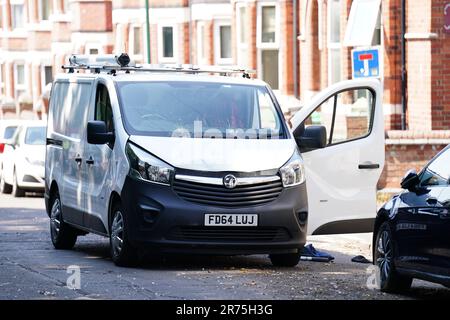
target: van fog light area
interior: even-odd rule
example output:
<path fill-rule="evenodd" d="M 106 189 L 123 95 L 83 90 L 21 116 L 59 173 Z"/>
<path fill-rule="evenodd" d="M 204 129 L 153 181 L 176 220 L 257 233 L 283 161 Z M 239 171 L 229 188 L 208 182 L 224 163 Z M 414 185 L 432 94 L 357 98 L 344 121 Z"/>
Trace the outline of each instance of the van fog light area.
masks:
<path fill-rule="evenodd" d="M 303 212 L 298 212 L 297 214 L 299 222 L 301 225 L 305 225 L 307 221 L 308 217 L 308 212 L 305 212 L 301 211 Z"/>

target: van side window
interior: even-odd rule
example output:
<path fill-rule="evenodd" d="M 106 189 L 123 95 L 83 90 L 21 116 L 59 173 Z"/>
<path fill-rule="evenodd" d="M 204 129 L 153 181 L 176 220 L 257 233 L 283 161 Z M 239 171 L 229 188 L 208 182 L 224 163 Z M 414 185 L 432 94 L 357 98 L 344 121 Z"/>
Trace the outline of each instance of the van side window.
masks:
<path fill-rule="evenodd" d="M 83 83 L 71 83 L 68 96 L 65 100 L 64 108 L 66 113 L 66 130 L 65 134 L 70 137 L 75 139 L 79 139 L 83 136 L 84 130 L 86 126 L 86 120 L 89 101 L 91 94 L 91 84 L 82 82 Z"/>
<path fill-rule="evenodd" d="M 52 91 L 52 95 L 50 101 L 49 124 L 51 123 L 53 126 L 53 131 L 59 133 L 64 134 L 64 129 L 65 119 L 64 112 L 68 98 L 69 87 L 69 83 L 61 82 L 56 82 Z"/>
<path fill-rule="evenodd" d="M 113 116 L 111 104 L 108 91 L 105 85 L 99 84 L 97 88 L 96 97 L 95 120 L 104 121 L 106 125 L 108 132 L 113 132 L 114 130 Z"/>

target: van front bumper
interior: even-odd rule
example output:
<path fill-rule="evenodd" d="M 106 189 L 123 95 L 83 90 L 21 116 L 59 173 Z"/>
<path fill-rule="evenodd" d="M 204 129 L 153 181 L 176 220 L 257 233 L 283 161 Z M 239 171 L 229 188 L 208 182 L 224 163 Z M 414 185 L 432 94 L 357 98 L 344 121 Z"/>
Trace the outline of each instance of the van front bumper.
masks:
<path fill-rule="evenodd" d="M 283 189 L 276 199 L 268 203 L 261 205 L 233 208 L 226 208 L 194 203 L 180 198 L 170 186 L 155 184 L 139 180 L 128 176 L 125 181 L 121 196 L 123 208 L 126 214 L 129 226 L 128 238 L 134 246 L 160 252 L 219 254 L 229 255 L 238 254 L 257 254 L 292 253 L 297 251 L 303 247 L 306 241 L 308 208 L 307 201 L 306 184 Z M 258 214 L 258 227 L 210 227 L 204 225 L 205 214 Z"/>

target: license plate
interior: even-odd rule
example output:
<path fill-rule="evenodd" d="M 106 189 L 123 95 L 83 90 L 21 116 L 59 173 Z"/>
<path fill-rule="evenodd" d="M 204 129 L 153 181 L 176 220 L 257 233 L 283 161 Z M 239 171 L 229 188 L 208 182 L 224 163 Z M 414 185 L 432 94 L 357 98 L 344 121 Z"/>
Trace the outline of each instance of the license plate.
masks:
<path fill-rule="evenodd" d="M 258 226 L 258 214 L 205 214 L 205 226 Z"/>

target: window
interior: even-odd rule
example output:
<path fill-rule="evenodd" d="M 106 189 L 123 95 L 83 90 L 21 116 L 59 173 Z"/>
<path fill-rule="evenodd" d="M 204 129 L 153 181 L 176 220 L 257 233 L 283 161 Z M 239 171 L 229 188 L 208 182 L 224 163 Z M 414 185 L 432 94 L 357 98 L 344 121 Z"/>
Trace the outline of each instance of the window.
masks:
<path fill-rule="evenodd" d="M 274 6 L 263 6 L 261 10 L 262 11 L 261 16 L 262 21 L 261 34 L 261 42 L 264 43 L 275 43 L 276 41 L 276 25 L 277 27 L 276 18 L 276 7 Z"/>
<path fill-rule="evenodd" d="M 45 145 L 46 141 L 46 127 L 28 127 L 26 131 L 25 136 L 24 143 L 28 145 Z"/>
<path fill-rule="evenodd" d="M 64 112 L 66 104 L 68 99 L 69 87 L 69 83 L 63 82 L 56 82 L 51 92 L 49 119 L 48 123 L 53 125 L 53 131 L 58 132 L 56 133 L 64 134 L 64 125 L 65 121 Z"/>
<path fill-rule="evenodd" d="M 42 76 L 43 74 L 43 79 L 42 84 L 43 82 L 43 87 L 44 87 L 48 84 L 53 82 L 53 73 L 52 66 L 43 66 L 43 71 Z"/>
<path fill-rule="evenodd" d="M 65 112 L 66 123 L 65 134 L 70 137 L 76 139 L 81 139 L 82 136 L 86 127 L 86 119 L 90 96 L 91 94 L 91 83 L 71 83 L 69 87 L 69 94 L 67 98 L 64 98 L 65 101 L 63 109 Z"/>
<path fill-rule="evenodd" d="M 16 131 L 17 127 L 18 126 L 9 126 L 5 128 L 3 139 L 6 140 L 11 139 L 14 135 Z"/>
<path fill-rule="evenodd" d="M 51 13 L 51 9 L 52 1 L 50 0 L 40 0 L 39 3 L 39 10 L 40 20 L 49 20 L 50 15 Z"/>
<path fill-rule="evenodd" d="M 3 29 L 3 6 L 1 0 L 0 3 L 0 29 Z"/>
<path fill-rule="evenodd" d="M 162 43 L 163 55 L 162 53 L 163 58 L 173 58 L 174 56 L 174 42 L 173 27 L 169 26 L 164 26 L 166 27 L 162 27 Z"/>
<path fill-rule="evenodd" d="M 26 86 L 25 67 L 23 64 L 16 64 L 15 67 L 15 97 L 16 99 L 20 97 L 26 90 Z"/>
<path fill-rule="evenodd" d="M 237 23 L 236 21 L 237 27 L 237 59 L 238 65 L 243 66 L 241 67 L 246 67 L 248 63 L 248 51 L 247 38 L 248 32 L 246 15 L 247 11 L 245 4 L 241 4 L 240 6 L 237 6 Z"/>
<path fill-rule="evenodd" d="M 98 84 L 96 95 L 95 116 L 95 120 L 104 121 L 108 132 L 114 132 L 114 126 L 112 109 L 108 91 L 106 86 L 102 84 Z"/>
<path fill-rule="evenodd" d="M 97 55 L 99 54 L 99 50 L 96 48 L 93 48 L 89 49 L 89 54 L 92 55 Z"/>
<path fill-rule="evenodd" d="M 340 14 L 341 10 L 341 0 L 332 0 L 328 2 L 328 32 L 329 74 L 329 83 L 331 84 L 341 81 L 341 34 L 340 30 L 341 26 L 340 20 L 341 16 Z"/>
<path fill-rule="evenodd" d="M 5 69 L 3 64 L 0 64 L 0 97 L 4 95 L 5 95 L 5 83 L 4 79 L 6 79 L 4 73 L 4 71 Z"/>
<path fill-rule="evenodd" d="M 421 185 L 425 186 L 448 185 L 450 176 L 450 165 L 449 167 L 450 159 L 450 149 L 447 149 L 442 153 L 428 165 L 425 169 L 421 177 Z"/>
<path fill-rule="evenodd" d="M 324 102 L 304 121 L 305 127 L 312 125 L 321 125 L 326 127 L 327 131 L 327 144 L 331 145 L 353 140 L 367 136 L 370 132 L 371 128 L 373 114 L 374 100 L 372 92 L 368 89 L 363 88 L 344 91 L 332 96 Z"/>
<path fill-rule="evenodd" d="M 258 70 L 260 75 L 262 75 L 262 79 L 270 85 L 273 90 L 278 90 L 280 86 L 279 81 L 280 80 L 279 73 L 279 47 L 278 34 L 279 18 L 278 7 L 276 4 L 266 3 L 261 3 L 258 5 L 257 18 L 257 34 L 258 42 L 257 40 L 258 52 Z"/>
<path fill-rule="evenodd" d="M 24 26 L 24 5 L 22 4 L 11 4 L 11 24 L 12 29 L 16 29 L 25 27 Z"/>
<path fill-rule="evenodd" d="M 141 55 L 142 53 L 141 45 L 142 41 L 141 42 L 142 36 L 141 27 L 137 26 L 136 26 L 132 28 L 133 32 L 132 31 L 133 50 L 133 54 L 136 55 Z"/>
<path fill-rule="evenodd" d="M 380 32 L 380 10 L 381 0 L 354 0 L 352 4 L 344 40 L 344 45 L 349 46 L 369 46 L 381 41 Z"/>
<path fill-rule="evenodd" d="M 62 5 L 63 3 L 63 7 L 62 9 L 64 13 L 68 13 L 70 10 L 70 5 L 69 0 L 63 0 Z"/>
<path fill-rule="evenodd" d="M 231 25 L 227 22 L 217 22 L 215 26 L 215 59 L 217 64 L 231 64 L 232 62 L 231 34 Z"/>
<path fill-rule="evenodd" d="M 249 138 L 253 139 L 274 138 L 285 138 L 282 116 L 277 110 L 265 87 L 231 84 L 199 82 L 166 81 L 162 82 L 118 82 L 118 90 L 120 107 L 128 112 L 123 113 L 124 124 L 128 133 L 134 135 L 161 136 L 173 136 L 183 132 L 183 136 L 196 137 L 208 137 L 209 132 L 218 133 L 217 138 Z"/>
<path fill-rule="evenodd" d="M 205 38 L 205 24 L 199 22 L 197 25 L 197 64 L 207 64 L 206 60 L 206 48 L 204 40 Z"/>

